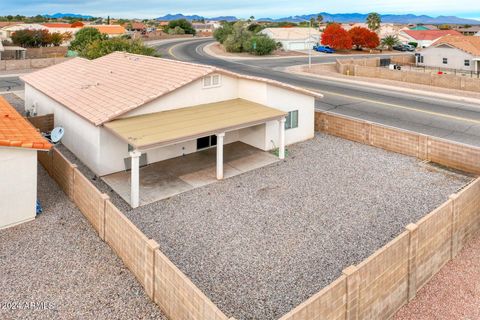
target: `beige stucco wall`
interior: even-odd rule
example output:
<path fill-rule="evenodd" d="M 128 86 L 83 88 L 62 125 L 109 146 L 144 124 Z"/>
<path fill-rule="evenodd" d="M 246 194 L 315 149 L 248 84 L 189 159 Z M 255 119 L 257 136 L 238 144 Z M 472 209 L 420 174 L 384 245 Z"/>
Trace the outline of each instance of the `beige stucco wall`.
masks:
<path fill-rule="evenodd" d="M 36 214 L 35 208 L 37 193 L 37 151 L 32 149 L 26 149 L 6 147 L 0 147 L 0 194 L 2 195 L 0 199 L 0 229 L 5 228 L 34 219 Z"/>

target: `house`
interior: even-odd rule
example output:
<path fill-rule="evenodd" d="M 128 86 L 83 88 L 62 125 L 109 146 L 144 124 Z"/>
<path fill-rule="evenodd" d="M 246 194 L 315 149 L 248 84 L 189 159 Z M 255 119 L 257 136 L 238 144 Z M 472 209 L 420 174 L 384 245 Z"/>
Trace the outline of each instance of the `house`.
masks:
<path fill-rule="evenodd" d="M 471 26 L 467 27 L 460 27 L 456 29 L 459 32 L 463 35 L 466 36 L 473 36 L 479 33 L 480 33 L 480 26 Z"/>
<path fill-rule="evenodd" d="M 11 41 L 11 35 L 15 32 L 21 30 L 47 30 L 48 28 L 40 24 L 27 24 L 24 23 L 20 24 L 8 25 L 0 29 L 0 41 L 7 40 L 7 41 Z"/>
<path fill-rule="evenodd" d="M 204 33 L 209 34 L 213 33 L 214 29 L 214 25 L 213 24 L 205 23 L 192 23 L 193 28 L 195 29 L 197 33 Z"/>
<path fill-rule="evenodd" d="M 138 188 L 139 184 L 138 172 L 139 162 L 149 164 L 193 153 L 207 147 L 217 146 L 216 179 L 223 179 L 223 145 L 238 141 L 264 151 L 278 148 L 280 158 L 284 157 L 285 145 L 309 139 L 314 136 L 314 102 L 321 94 L 271 80 L 242 75 L 214 67 L 126 53 L 116 52 L 94 60 L 77 58 L 22 76 L 25 86 L 25 106 L 27 110 L 33 109 L 40 115 L 54 113 L 55 124 L 66 128 L 62 143 L 69 149 L 98 176 L 103 176 L 131 168 L 131 206 L 139 206 Z"/>
<path fill-rule="evenodd" d="M 391 35 L 396 36 L 398 36 L 400 31 L 406 27 L 404 25 L 389 23 L 381 23 L 380 26 L 379 30 L 377 32 L 379 36 L 381 39 Z M 364 23 L 351 23 L 347 24 L 342 24 L 342 27 L 347 31 L 355 27 L 360 27 L 369 29 L 368 28 L 368 24 Z"/>
<path fill-rule="evenodd" d="M 418 48 L 425 48 L 429 46 L 436 41 L 442 37 L 448 35 L 462 35 L 458 31 L 452 30 L 403 30 L 399 32 L 402 39 L 406 39 L 405 43 L 413 42 L 418 44 Z"/>
<path fill-rule="evenodd" d="M 0 229 L 10 227 L 34 219 L 36 215 L 37 187 L 37 151 L 47 151 L 51 148 L 51 144 L 0 95 Z"/>
<path fill-rule="evenodd" d="M 417 63 L 422 66 L 460 70 L 475 72 L 480 72 L 480 37 L 460 36 L 447 36 L 443 37 L 427 48 L 423 49 L 417 56 Z"/>
<path fill-rule="evenodd" d="M 119 25 L 88 25 L 88 27 L 96 28 L 98 30 L 102 33 L 106 34 L 110 37 L 118 37 L 126 34 L 126 30 L 123 26 Z"/>
<path fill-rule="evenodd" d="M 124 24 L 123 27 L 130 31 L 141 32 L 145 32 L 147 31 L 147 27 L 144 23 L 136 21 L 132 21 Z"/>
<path fill-rule="evenodd" d="M 290 27 L 286 28 L 266 28 L 259 32 L 265 35 L 274 40 L 278 43 L 281 43 L 284 50 L 288 51 L 293 50 L 305 50 L 313 48 L 314 45 L 320 42 L 321 37 L 321 33 L 317 29 L 313 28 Z"/>

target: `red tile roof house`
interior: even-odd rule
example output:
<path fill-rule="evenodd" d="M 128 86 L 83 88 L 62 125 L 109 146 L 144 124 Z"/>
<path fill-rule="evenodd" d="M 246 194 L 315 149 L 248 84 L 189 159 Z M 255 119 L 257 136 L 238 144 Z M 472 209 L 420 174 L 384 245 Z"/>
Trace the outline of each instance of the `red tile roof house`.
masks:
<path fill-rule="evenodd" d="M 102 176 L 132 168 L 130 204 L 134 207 L 139 206 L 138 187 L 138 163 L 141 153 L 148 164 L 197 152 L 197 139 L 216 136 L 217 144 L 217 179 L 223 179 L 223 144 L 239 141 L 262 150 L 270 150 L 278 147 L 280 159 L 284 157 L 285 145 L 309 139 L 314 136 L 314 102 L 321 94 L 271 80 L 237 74 L 211 66 L 193 64 L 120 52 L 116 52 L 95 60 L 77 58 L 20 77 L 25 81 L 25 105 L 26 109 L 35 108 L 39 115 L 54 113 L 55 126 L 64 126 L 65 135 L 61 142 L 97 175 Z"/>
<path fill-rule="evenodd" d="M 460 35 L 462 34 L 455 30 L 402 30 L 400 33 L 401 38 L 408 40 L 405 42 L 414 42 L 418 43 L 418 48 L 425 48 L 429 46 L 442 37 L 448 35 Z"/>
<path fill-rule="evenodd" d="M 51 148 L 51 144 L 1 96 L 0 97 L 0 229 L 10 227 L 34 219 L 36 215 L 37 185 L 37 150 L 47 151 Z"/>

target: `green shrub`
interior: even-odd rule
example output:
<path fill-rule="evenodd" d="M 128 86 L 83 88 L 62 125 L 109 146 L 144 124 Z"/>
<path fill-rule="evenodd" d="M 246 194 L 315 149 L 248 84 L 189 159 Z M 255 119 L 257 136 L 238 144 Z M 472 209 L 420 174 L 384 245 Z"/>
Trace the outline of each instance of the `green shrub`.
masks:
<path fill-rule="evenodd" d="M 109 38 L 106 34 L 102 34 L 98 29 L 91 27 L 85 27 L 80 30 L 76 33 L 75 38 L 70 44 L 70 49 L 74 51 L 81 51 L 85 49 L 88 45 L 98 40 L 105 40 Z"/>
<path fill-rule="evenodd" d="M 154 48 L 148 47 L 143 44 L 140 40 L 131 40 L 119 38 L 111 38 L 113 39 L 96 40 L 87 45 L 84 49 L 79 52 L 79 56 L 89 59 L 95 59 L 106 55 L 116 51 L 121 51 L 131 53 L 144 55 L 151 56 L 155 56 L 156 52 Z"/>
<path fill-rule="evenodd" d="M 255 35 L 250 38 L 248 42 L 248 46 L 245 46 L 248 52 L 249 52 L 256 55 L 267 55 L 272 53 L 277 47 L 277 43 L 272 39 L 266 36 L 260 35 Z"/>

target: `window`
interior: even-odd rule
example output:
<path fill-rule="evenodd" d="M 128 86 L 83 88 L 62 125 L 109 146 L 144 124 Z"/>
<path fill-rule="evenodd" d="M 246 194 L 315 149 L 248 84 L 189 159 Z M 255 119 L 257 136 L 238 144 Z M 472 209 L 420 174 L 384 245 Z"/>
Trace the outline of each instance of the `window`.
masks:
<path fill-rule="evenodd" d="M 197 140 L 197 150 L 199 150 L 209 148 L 213 146 L 216 146 L 217 142 L 217 138 L 216 135 L 212 135 L 210 136 L 199 138 Z"/>
<path fill-rule="evenodd" d="M 206 88 L 216 87 L 221 85 L 221 82 L 220 75 L 216 74 L 212 75 L 206 76 L 203 78 L 203 87 Z"/>
<path fill-rule="evenodd" d="M 464 60 L 464 66 L 465 66 L 469 67 L 470 65 L 470 60 Z"/>
<path fill-rule="evenodd" d="M 294 110 L 296 111 L 292 111 L 288 112 L 288 114 L 286 118 L 285 127 L 285 129 L 290 129 L 299 127 L 298 126 L 298 110 Z"/>
<path fill-rule="evenodd" d="M 448 64 L 448 58 L 443 58 L 443 64 Z"/>
<path fill-rule="evenodd" d="M 424 63 L 424 56 L 421 56 L 421 54 L 418 58 L 418 62 L 420 63 Z"/>

